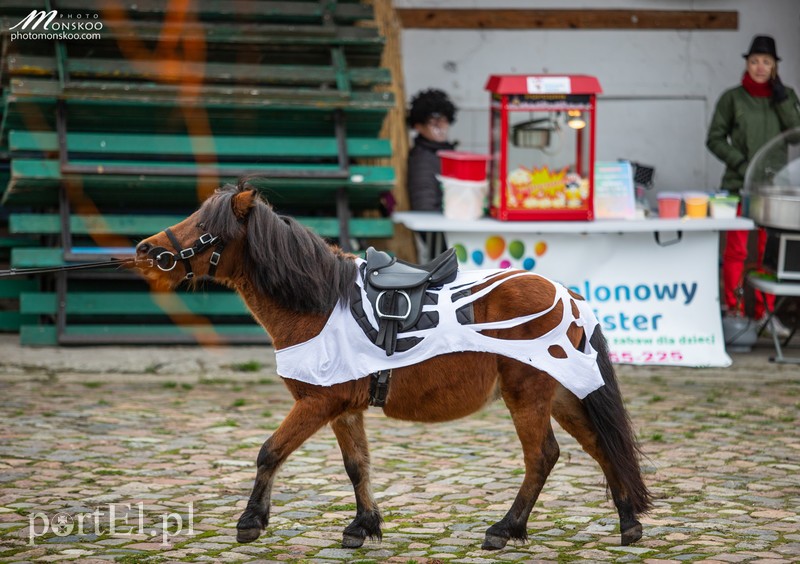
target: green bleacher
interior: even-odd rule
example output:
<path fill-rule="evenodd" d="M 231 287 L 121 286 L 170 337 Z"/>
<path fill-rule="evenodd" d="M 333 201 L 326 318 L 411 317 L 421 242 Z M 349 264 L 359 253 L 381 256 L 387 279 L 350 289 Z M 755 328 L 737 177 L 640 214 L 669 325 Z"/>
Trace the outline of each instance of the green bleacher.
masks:
<path fill-rule="evenodd" d="M 392 222 L 378 213 L 381 195 L 394 187 L 394 170 L 385 164 L 393 153 L 389 141 L 379 137 L 384 118 L 396 102 L 384 88 L 391 83 L 390 73 L 379 65 L 384 42 L 373 23 L 372 5 L 356 1 L 247 1 L 197 0 L 180 19 L 164 11 L 168 3 L 143 0 L 119 2 L 114 10 L 102 1 L 58 0 L 58 16 L 97 13 L 103 25 L 101 39 L 10 41 L 8 29 L 33 9 L 46 9 L 46 2 L 0 0 L 4 60 L 0 72 L 0 260 L 15 268 L 49 267 L 130 254 L 137 241 L 183 219 L 220 185 L 246 175 L 262 175 L 253 182 L 279 213 L 289 213 L 313 230 L 349 250 L 358 251 L 360 241 L 392 238 Z M 209 283 L 203 292 L 152 293 L 146 282 L 130 272 L 107 269 L 0 279 L 0 331 L 18 330 L 23 345 L 123 343 L 266 342 L 267 337 L 235 294 Z"/>

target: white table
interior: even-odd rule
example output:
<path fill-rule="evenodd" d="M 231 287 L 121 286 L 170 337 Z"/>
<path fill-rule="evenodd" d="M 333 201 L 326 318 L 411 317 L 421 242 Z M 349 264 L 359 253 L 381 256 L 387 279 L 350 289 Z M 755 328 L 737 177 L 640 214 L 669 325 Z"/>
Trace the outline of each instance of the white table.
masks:
<path fill-rule="evenodd" d="M 456 246 L 462 268 L 523 268 L 558 281 L 581 294 L 590 302 L 608 340 L 613 360 L 620 363 L 695 366 L 727 366 L 732 362 L 724 349 L 719 300 L 719 231 L 755 229 L 750 219 L 669 219 L 576 221 L 564 222 L 503 222 L 488 218 L 469 221 L 448 219 L 438 212 L 396 212 L 392 218 L 415 232 L 443 232 L 449 246 Z"/>
<path fill-rule="evenodd" d="M 800 297 L 800 282 L 780 282 L 762 279 L 756 275 L 750 274 L 747 278 L 748 283 L 758 290 L 764 293 L 775 295 L 776 299 L 773 310 L 770 309 L 765 296 L 764 299 L 764 305 L 768 316 L 766 326 L 782 307 L 786 303 L 787 298 Z M 791 333 L 782 344 L 774 331 L 772 331 L 772 337 L 776 352 L 776 356 L 770 358 L 770 361 L 778 363 L 785 363 L 800 364 L 800 357 L 785 357 L 781 348 L 787 346 L 797 331 L 797 326 L 791 328 Z"/>
<path fill-rule="evenodd" d="M 414 232 L 461 232 L 466 231 L 480 233 L 618 233 L 722 231 L 737 230 L 751 230 L 755 228 L 754 222 L 748 218 L 716 219 L 712 218 L 694 219 L 685 218 L 677 219 L 663 219 L 657 218 L 638 220 L 620 220 L 568 221 L 557 222 L 553 221 L 500 221 L 489 218 L 482 218 L 474 220 L 456 220 L 447 218 L 437 212 L 394 212 L 392 217 L 394 222 L 403 224 Z"/>

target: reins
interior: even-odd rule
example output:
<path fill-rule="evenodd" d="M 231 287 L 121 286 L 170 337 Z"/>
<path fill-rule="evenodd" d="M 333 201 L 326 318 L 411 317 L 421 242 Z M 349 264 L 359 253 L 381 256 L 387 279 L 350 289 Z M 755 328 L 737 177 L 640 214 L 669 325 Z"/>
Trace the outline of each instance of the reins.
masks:
<path fill-rule="evenodd" d="M 103 261 L 99 261 L 66 265 L 55 267 L 12 268 L 4 270 L 0 270 L 0 277 L 8 277 L 35 274 L 99 268 L 113 266 L 135 266 L 139 263 L 143 262 L 148 263 L 152 266 L 152 260 L 148 259 L 144 261 L 132 258 L 124 259 L 111 258 Z"/>

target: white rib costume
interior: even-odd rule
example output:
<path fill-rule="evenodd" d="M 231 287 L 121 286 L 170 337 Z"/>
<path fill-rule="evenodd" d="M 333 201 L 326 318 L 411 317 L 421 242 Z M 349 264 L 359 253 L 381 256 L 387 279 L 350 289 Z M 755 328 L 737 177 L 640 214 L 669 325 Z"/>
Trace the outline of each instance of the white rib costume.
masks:
<path fill-rule="evenodd" d="M 585 300 L 573 300 L 579 310 L 579 318 L 573 319 L 571 298 L 566 288 L 537 274 L 521 271 L 500 278 L 508 270 L 474 270 L 459 273 L 456 279 L 438 290 L 438 305 L 425 305 L 422 311 L 437 310 L 440 321 L 435 328 L 398 333 L 398 337 L 422 337 L 422 341 L 406 351 L 399 351 L 389 356 L 369 339 L 353 317 L 348 305 L 337 304 L 322 331 L 311 340 L 276 351 L 277 371 L 280 376 L 322 386 L 327 386 L 361 378 L 380 370 L 409 366 L 442 354 L 469 351 L 494 353 L 514 359 L 546 372 L 581 399 L 604 384 L 597 363 L 597 353 L 588 342 L 599 322 Z M 456 320 L 456 310 L 487 295 L 500 285 L 516 278 L 534 275 L 551 283 L 555 289 L 554 302 L 543 311 L 509 320 L 463 325 Z M 554 309 L 558 302 L 562 303 L 563 318 L 551 331 L 535 339 L 527 340 L 496 339 L 479 333 L 484 330 L 511 328 L 545 315 Z M 586 332 L 584 351 L 577 351 L 568 339 L 566 332 L 573 321 Z M 378 324 L 363 287 L 363 282 L 358 274 L 356 281 L 362 293 L 363 306 L 371 325 L 377 329 Z M 453 300 L 451 295 L 493 280 L 491 284 L 479 291 Z M 567 358 L 555 358 L 547 350 L 554 345 L 561 347 Z M 358 258 L 357 266 L 364 262 Z"/>

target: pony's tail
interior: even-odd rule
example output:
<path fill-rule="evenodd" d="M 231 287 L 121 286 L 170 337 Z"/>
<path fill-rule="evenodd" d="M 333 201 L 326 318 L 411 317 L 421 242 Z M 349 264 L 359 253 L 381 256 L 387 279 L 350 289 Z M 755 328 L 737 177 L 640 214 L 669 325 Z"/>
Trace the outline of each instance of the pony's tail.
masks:
<path fill-rule="evenodd" d="M 636 514 L 646 513 L 652 507 L 652 497 L 642 477 L 639 462 L 642 452 L 633 431 L 631 422 L 623 402 L 613 366 L 610 359 L 606 340 L 598 326 L 590 341 L 592 346 L 597 352 L 597 362 L 605 385 L 587 395 L 582 402 L 597 435 L 598 442 L 613 468 L 615 474 L 628 494 L 631 507 Z"/>

